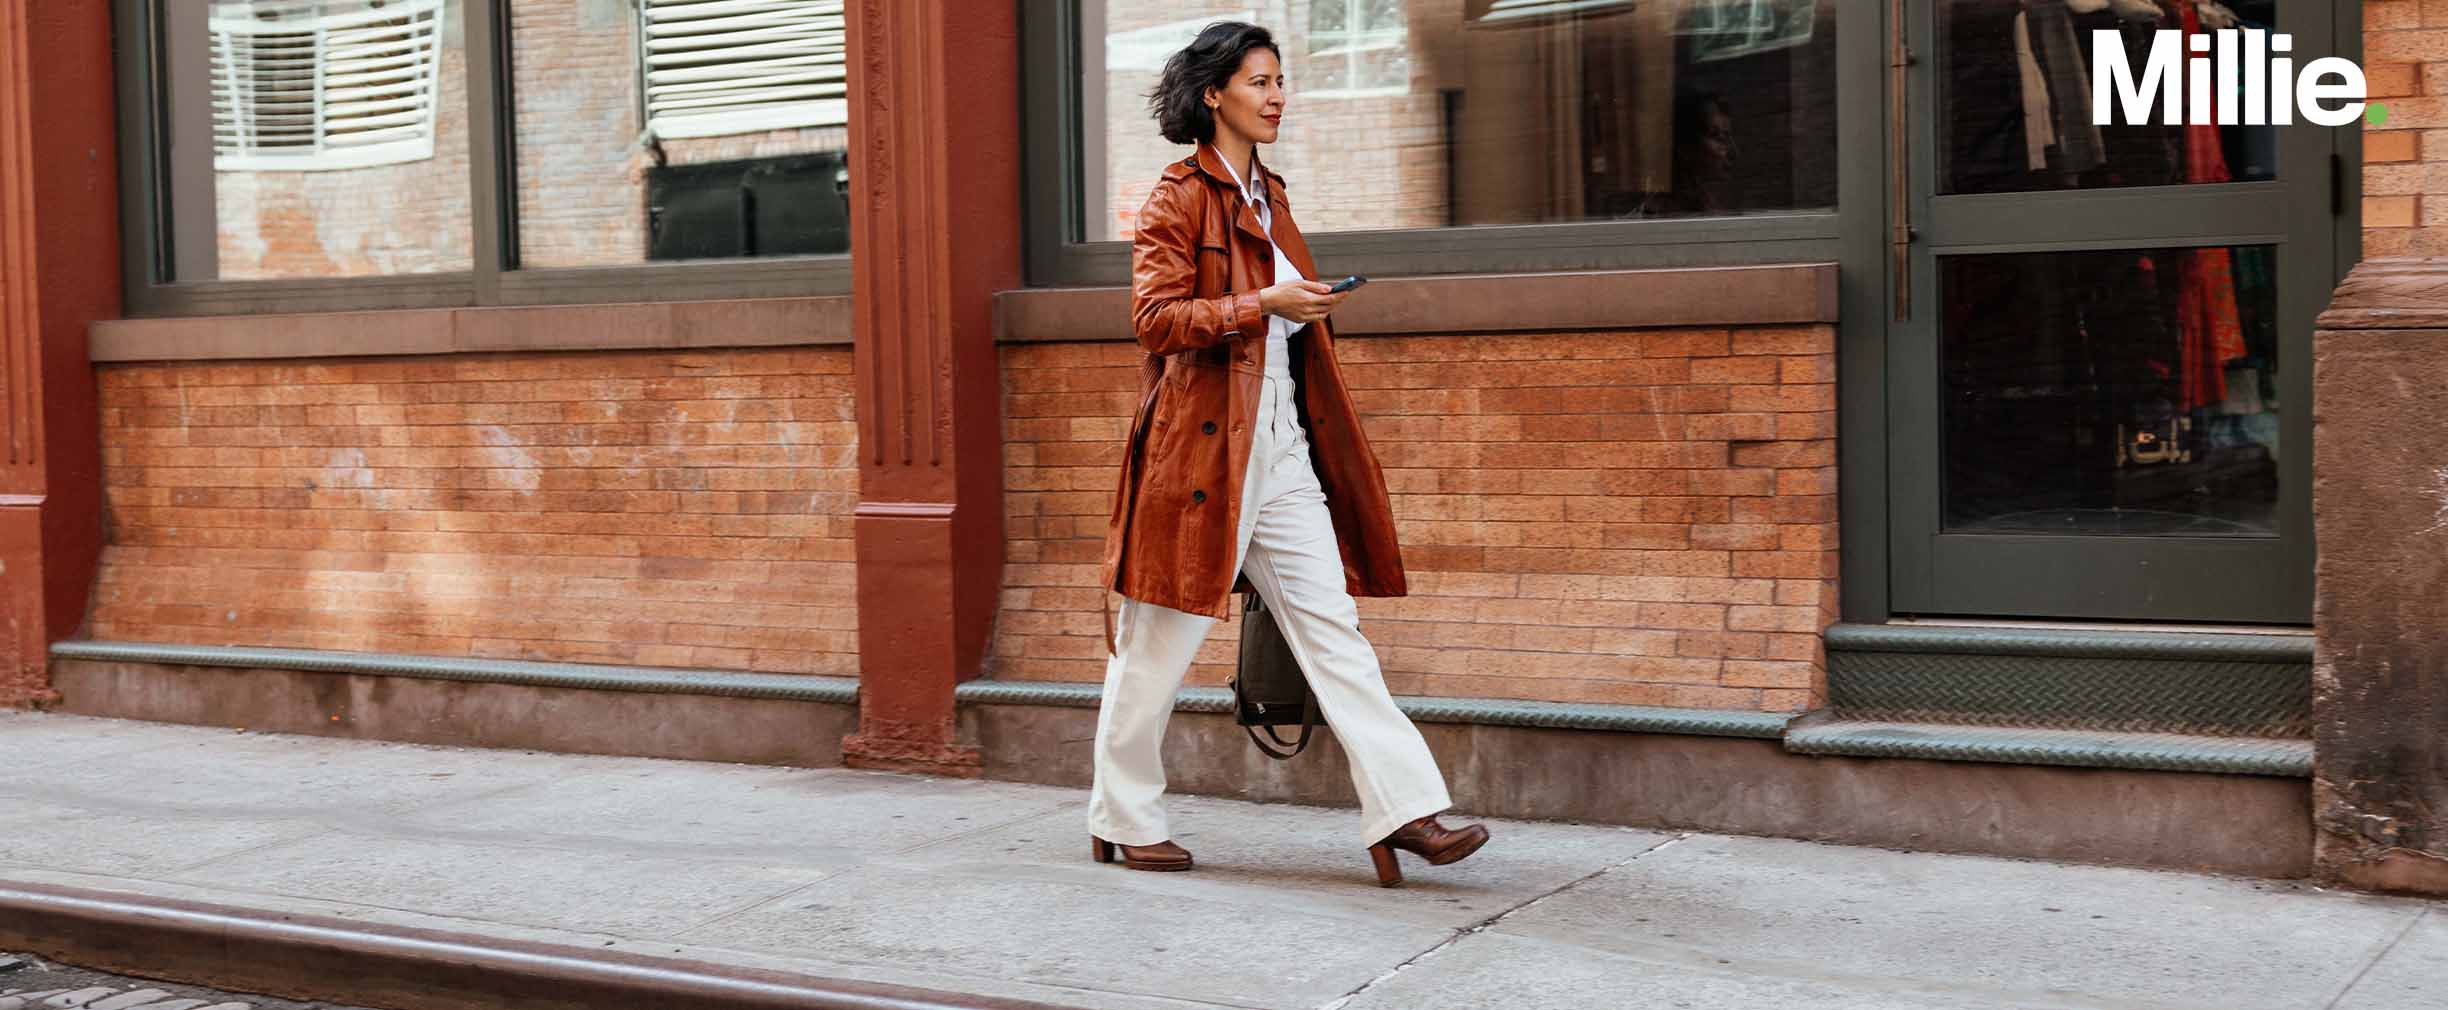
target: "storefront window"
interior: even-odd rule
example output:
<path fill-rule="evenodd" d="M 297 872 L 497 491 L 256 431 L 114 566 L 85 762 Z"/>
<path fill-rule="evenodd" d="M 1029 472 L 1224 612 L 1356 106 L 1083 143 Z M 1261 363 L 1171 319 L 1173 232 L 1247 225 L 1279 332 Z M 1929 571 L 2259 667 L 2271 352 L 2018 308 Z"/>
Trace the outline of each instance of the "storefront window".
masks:
<path fill-rule="evenodd" d="M 336 278 L 465 271 L 471 261 L 464 10 L 460 0 L 212 0 L 167 4 L 164 13 L 172 50 L 165 54 L 168 179 L 172 215 L 170 279 L 179 281 Z"/>
<path fill-rule="evenodd" d="M 2275 0 L 2164 4 L 2139 0 L 2091 3 L 2064 0 L 1950 0 L 1937 5 L 1947 47 L 1941 93 L 1945 192 L 1960 194 L 2196 184 L 2275 179 L 2279 128 L 2266 125 L 2170 125 L 2154 122 L 2094 125 L 2091 61 L 2095 32 L 2111 32 L 2122 38 L 2130 67 L 2143 68 L 2157 32 L 2175 30 L 2196 33 L 2232 28 L 2273 30 L 2277 16 Z M 2215 95 L 2214 102 L 2238 100 L 2233 96 Z"/>
<path fill-rule="evenodd" d="M 2251 245 L 1942 257 L 1945 526 L 1949 532 L 2147 536 L 2274 536 L 2278 531 L 2280 428 L 2277 246 Z"/>
<path fill-rule="evenodd" d="M 119 72 L 128 94 L 151 97 L 121 106 L 121 148 L 133 183 L 125 191 L 127 301 L 132 315 L 198 315 L 834 295 L 849 291 L 848 34 L 843 0 L 114 0 Z"/>
<path fill-rule="evenodd" d="M 1289 101 L 1283 137 L 1259 156 L 1287 177 L 1306 232 L 1322 232 L 1785 214 L 1831 208 L 1836 202 L 1835 4 L 1830 0 L 1535 0 L 1081 0 L 1083 238 L 1090 242 L 1128 239 L 1134 215 L 1165 164 L 1183 155 L 1159 136 L 1144 103 L 1167 58 L 1214 20 L 1245 20 L 1271 28 L 1283 55 Z"/>
<path fill-rule="evenodd" d="M 848 251 L 848 111 L 843 0 L 511 0 L 511 47 L 515 95 L 520 266 L 529 267 L 614 266 L 665 260 L 842 253 Z"/>

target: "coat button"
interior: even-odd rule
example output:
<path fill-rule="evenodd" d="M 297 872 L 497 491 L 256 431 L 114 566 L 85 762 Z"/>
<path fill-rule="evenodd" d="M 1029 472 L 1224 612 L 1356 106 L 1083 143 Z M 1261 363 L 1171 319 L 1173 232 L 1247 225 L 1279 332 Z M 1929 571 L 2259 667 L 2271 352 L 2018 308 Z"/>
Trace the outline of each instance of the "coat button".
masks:
<path fill-rule="evenodd" d="M 1215 433 L 1217 429 L 1216 424 L 1212 421 L 1207 421 L 1202 424 L 1202 433 L 1210 435 Z"/>
<path fill-rule="evenodd" d="M 1193 503 L 1202 503 L 1207 499 L 1204 490 L 1194 490 L 1192 496 Z"/>

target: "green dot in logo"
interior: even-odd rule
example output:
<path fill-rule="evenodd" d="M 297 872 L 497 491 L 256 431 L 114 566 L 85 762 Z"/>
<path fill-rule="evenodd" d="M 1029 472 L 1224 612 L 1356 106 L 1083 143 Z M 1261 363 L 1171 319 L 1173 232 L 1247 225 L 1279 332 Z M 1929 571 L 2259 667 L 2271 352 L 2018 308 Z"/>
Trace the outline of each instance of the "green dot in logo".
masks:
<path fill-rule="evenodd" d="M 2365 117 L 2367 123 L 2376 126 L 2384 124 L 2388 118 L 2389 112 L 2385 104 L 2373 103 L 2367 106 Z"/>

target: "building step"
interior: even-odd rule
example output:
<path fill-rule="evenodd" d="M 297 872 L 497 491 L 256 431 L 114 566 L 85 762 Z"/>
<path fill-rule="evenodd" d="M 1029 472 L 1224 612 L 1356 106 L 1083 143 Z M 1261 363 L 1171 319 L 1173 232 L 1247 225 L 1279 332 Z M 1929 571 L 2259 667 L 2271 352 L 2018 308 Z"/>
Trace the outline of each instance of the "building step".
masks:
<path fill-rule="evenodd" d="M 2308 739 L 2312 640 L 2307 634 L 2271 634 L 1838 624 L 1826 633 L 1831 708 L 1845 721 L 1863 723 L 1937 723 L 1955 727 L 2127 734 Z"/>
<path fill-rule="evenodd" d="M 1828 711 L 1795 720 L 1783 738 L 1786 751 L 1802 754 L 2072 766 L 2138 770 L 2310 777 L 2314 742 L 2301 738 L 2009 727 L 1847 718 Z"/>

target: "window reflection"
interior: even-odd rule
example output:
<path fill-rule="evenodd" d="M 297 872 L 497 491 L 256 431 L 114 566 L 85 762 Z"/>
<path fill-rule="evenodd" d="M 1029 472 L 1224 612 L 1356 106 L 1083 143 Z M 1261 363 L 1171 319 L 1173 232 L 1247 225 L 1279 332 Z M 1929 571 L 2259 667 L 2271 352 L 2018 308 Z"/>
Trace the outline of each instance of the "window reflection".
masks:
<path fill-rule="evenodd" d="M 663 260 L 839 253 L 849 250 L 846 30 L 843 0 L 510 0 L 517 150 L 520 266 L 525 267 L 611 266 Z"/>
<path fill-rule="evenodd" d="M 167 0 L 157 10 L 165 36 L 163 105 L 168 221 L 169 281 L 333 278 L 463 271 L 472 265 L 466 99 L 465 3 L 458 0 Z"/>
<path fill-rule="evenodd" d="M 2275 29 L 2275 0 L 1947 0 L 1939 5 L 1945 49 L 1941 96 L 1947 193 L 1974 193 L 2215 183 L 2272 179 L 2276 174 L 2276 128 L 2269 126 L 2171 126 L 2158 123 L 2093 125 L 2090 55 L 2094 31 L 2120 32 L 2132 67 L 2142 68 L 2157 30 L 2200 32 L 2226 28 Z"/>
<path fill-rule="evenodd" d="M 2216 536 L 2275 536 L 2279 453 L 2276 246 L 2258 246 L 2031 253 L 1945 257 L 1941 263 L 1946 528 L 1952 532 Z"/>
<path fill-rule="evenodd" d="M 1282 51 L 1290 100 L 1282 138 L 1259 155 L 1287 178 L 1304 229 L 1313 232 L 1773 213 L 1832 207 L 1835 201 L 1835 4 L 1826 0 L 1082 0 L 1084 238 L 1094 241 L 1128 238 L 1133 217 L 1164 164 L 1184 155 L 1159 137 L 1144 108 L 1165 59 L 1215 20 L 1243 20 L 1269 27 Z"/>

